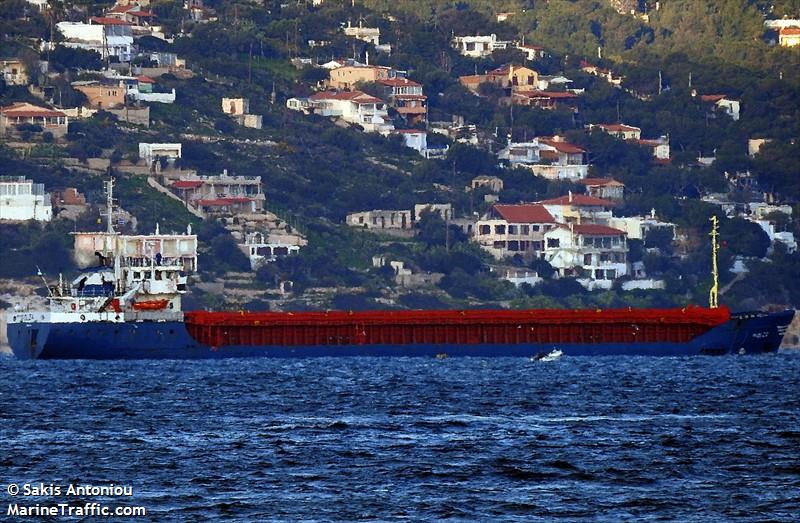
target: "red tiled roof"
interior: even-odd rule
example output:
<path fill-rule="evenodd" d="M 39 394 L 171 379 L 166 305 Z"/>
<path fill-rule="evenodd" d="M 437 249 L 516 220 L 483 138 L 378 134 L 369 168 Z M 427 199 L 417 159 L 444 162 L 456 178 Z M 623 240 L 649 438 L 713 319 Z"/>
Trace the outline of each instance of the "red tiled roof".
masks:
<path fill-rule="evenodd" d="M 423 95 L 403 94 L 399 94 L 401 95 L 395 95 L 394 98 L 400 100 L 423 100 L 421 101 L 427 100 L 427 96 Z"/>
<path fill-rule="evenodd" d="M 539 204 L 502 204 L 493 206 L 493 211 L 509 223 L 555 223 L 555 220 L 545 207 Z"/>
<path fill-rule="evenodd" d="M 223 198 L 204 200 L 197 200 L 197 205 L 202 206 L 224 206 L 233 204 L 248 203 L 254 200 L 243 197 L 232 197 L 228 198 Z"/>
<path fill-rule="evenodd" d="M 0 108 L 0 114 L 13 117 L 64 117 L 67 115 L 60 111 L 33 105 L 28 103 L 18 102 L 5 107 Z"/>
<path fill-rule="evenodd" d="M 640 145 L 651 147 L 654 147 L 662 145 L 667 145 L 666 143 L 660 140 L 656 139 L 641 139 L 636 141 Z"/>
<path fill-rule="evenodd" d="M 800 36 L 800 27 L 785 27 L 780 29 L 779 34 L 782 36 Z"/>
<path fill-rule="evenodd" d="M 348 100 L 357 103 L 384 103 L 384 101 L 380 99 L 359 91 L 325 91 L 327 92 L 316 93 L 308 98 L 311 100 Z"/>
<path fill-rule="evenodd" d="M 129 22 L 117 18 L 107 17 L 91 17 L 89 21 L 102 25 L 117 25 L 132 26 L 133 24 Z"/>
<path fill-rule="evenodd" d="M 204 182 L 199 180 L 181 180 L 174 182 L 171 186 L 177 189 L 197 188 L 203 185 Z"/>
<path fill-rule="evenodd" d="M 704 102 L 716 102 L 721 100 L 727 98 L 726 95 L 720 94 L 714 94 L 710 95 L 701 95 L 700 99 Z"/>
<path fill-rule="evenodd" d="M 156 84 L 155 80 L 149 77 L 144 75 L 141 75 L 136 77 L 136 78 L 139 83 L 143 83 Z"/>
<path fill-rule="evenodd" d="M 543 205 L 562 205 L 606 207 L 610 207 L 615 205 L 614 202 L 590 196 L 579 194 L 574 194 L 570 195 L 565 195 L 555 198 L 538 202 Z"/>
<path fill-rule="evenodd" d="M 540 50 L 546 49 L 542 46 L 533 45 L 529 44 L 521 44 L 516 47 L 521 48 L 535 50 L 539 51 Z"/>
<path fill-rule="evenodd" d="M 482 83 L 485 79 L 486 78 L 482 75 L 468 75 L 464 76 L 460 76 L 458 80 L 462 83 Z"/>
<path fill-rule="evenodd" d="M 539 138 L 539 142 L 554 148 L 559 152 L 569 154 L 581 154 L 586 152 L 586 150 L 578 146 L 566 142 L 553 140 L 554 139 Z"/>
<path fill-rule="evenodd" d="M 421 84 L 409 79 L 405 78 L 391 78 L 387 79 L 380 79 L 375 82 L 377 83 L 389 86 L 408 86 L 421 87 Z"/>
<path fill-rule="evenodd" d="M 635 131 L 641 131 L 641 129 L 637 127 L 629 126 L 625 124 L 598 124 L 598 126 L 606 130 L 614 132 Z"/>
<path fill-rule="evenodd" d="M 592 235 L 601 236 L 599 235 L 610 236 L 625 235 L 625 232 L 608 226 L 596 224 L 575 224 L 573 227 L 573 233 L 581 235 Z"/>
<path fill-rule="evenodd" d="M 622 183 L 617 181 L 612 178 L 586 178 L 578 181 L 579 184 L 587 186 L 603 186 L 612 185 L 625 186 Z"/>

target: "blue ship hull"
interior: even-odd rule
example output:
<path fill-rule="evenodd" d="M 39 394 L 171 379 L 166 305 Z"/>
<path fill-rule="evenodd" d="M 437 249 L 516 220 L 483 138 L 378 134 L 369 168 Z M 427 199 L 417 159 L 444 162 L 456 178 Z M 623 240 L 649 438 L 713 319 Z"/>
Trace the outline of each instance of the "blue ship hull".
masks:
<path fill-rule="evenodd" d="M 215 347 L 199 344 L 188 332 L 183 322 L 148 322 L 114 323 L 108 322 L 72 323 L 9 323 L 8 328 L 9 342 L 16 357 L 22 359 L 210 359 L 240 357 L 280 357 L 284 358 L 348 356 L 425 356 L 524 357 L 531 357 L 558 349 L 568 356 L 606 356 L 615 355 L 678 356 L 769 353 L 777 351 L 787 327 L 794 315 L 794 310 L 770 314 L 759 313 L 734 315 L 730 320 L 685 343 L 575 343 L 553 344 L 465 344 L 461 345 L 409 344 L 278 346 L 234 345 Z"/>

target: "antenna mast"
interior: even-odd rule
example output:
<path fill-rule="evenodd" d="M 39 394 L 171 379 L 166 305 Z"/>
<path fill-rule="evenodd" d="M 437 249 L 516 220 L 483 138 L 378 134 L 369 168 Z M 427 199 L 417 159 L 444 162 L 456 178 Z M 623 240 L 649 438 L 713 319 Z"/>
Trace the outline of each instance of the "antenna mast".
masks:
<path fill-rule="evenodd" d="M 718 308 L 718 258 L 718 251 L 719 247 L 718 238 L 719 221 L 717 215 L 711 217 L 712 227 L 710 234 L 712 241 L 712 274 L 713 282 L 709 294 L 709 308 Z"/>
<path fill-rule="evenodd" d="M 112 178 L 105 182 L 106 192 L 106 203 L 107 207 L 106 211 L 107 225 L 107 232 L 111 234 L 115 233 L 113 222 L 113 190 L 114 182 L 113 178 Z"/>

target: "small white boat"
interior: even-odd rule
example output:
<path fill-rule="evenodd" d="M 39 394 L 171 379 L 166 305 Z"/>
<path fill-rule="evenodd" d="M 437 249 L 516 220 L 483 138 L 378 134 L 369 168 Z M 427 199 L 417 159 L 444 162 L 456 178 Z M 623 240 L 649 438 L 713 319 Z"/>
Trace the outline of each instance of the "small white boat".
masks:
<path fill-rule="evenodd" d="M 541 353 L 534 356 L 529 359 L 532 361 L 549 362 L 558 360 L 563 355 L 563 351 L 559 349 L 555 349 L 548 354 Z"/>

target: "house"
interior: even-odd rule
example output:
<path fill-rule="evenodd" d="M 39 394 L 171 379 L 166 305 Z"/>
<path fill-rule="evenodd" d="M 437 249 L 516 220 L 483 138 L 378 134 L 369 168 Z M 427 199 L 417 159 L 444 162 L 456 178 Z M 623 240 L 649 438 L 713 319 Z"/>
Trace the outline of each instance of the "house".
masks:
<path fill-rule="evenodd" d="M 41 12 L 43 12 L 49 9 L 49 0 L 27 0 L 27 2 L 33 6 Z"/>
<path fill-rule="evenodd" d="M 656 215 L 654 208 L 648 216 L 613 217 L 608 222 L 609 226 L 620 230 L 625 231 L 628 239 L 644 240 L 649 232 L 653 230 L 665 229 L 670 231 L 673 241 L 676 237 L 676 224 L 659 220 Z"/>
<path fill-rule="evenodd" d="M 124 83 L 120 82 L 112 85 L 104 84 L 98 81 L 78 81 L 71 83 L 72 87 L 85 95 L 87 99 L 85 106 L 95 109 L 112 109 L 126 105 L 125 104 L 127 89 Z"/>
<path fill-rule="evenodd" d="M 586 162 L 586 150 L 576 145 L 565 142 L 558 137 L 548 138 L 537 138 L 539 146 L 539 155 L 540 161 L 536 164 L 529 167 L 535 175 L 554 180 L 579 180 L 587 176 L 589 166 Z"/>
<path fill-rule="evenodd" d="M 535 175 L 551 179 L 557 179 L 578 180 L 586 177 L 589 165 L 585 161 L 586 151 L 582 148 L 563 141 L 556 137 L 552 138 L 543 138 L 536 138 L 530 142 L 512 143 L 498 153 L 498 159 L 507 160 L 512 168 L 519 167 L 529 168 Z"/>
<path fill-rule="evenodd" d="M 624 78 L 623 76 L 614 74 L 610 69 L 606 69 L 592 64 L 584 60 L 581 60 L 580 65 L 581 70 L 585 73 L 600 77 L 604 79 L 615 87 L 621 87 Z"/>
<path fill-rule="evenodd" d="M 546 232 L 556 227 L 556 221 L 543 205 L 537 204 L 524 203 L 511 205 L 503 204 L 494 205 L 487 214 L 477 221 L 473 229 L 473 240 L 493 256 L 499 259 L 510 256 L 520 255 L 530 259 L 541 257 L 544 251 L 544 240 Z"/>
<path fill-rule="evenodd" d="M 106 12 L 106 17 L 113 18 L 128 22 L 136 26 L 144 26 L 151 25 L 155 17 L 153 13 L 137 2 L 131 2 L 126 5 L 117 4 L 113 8 Z"/>
<path fill-rule="evenodd" d="M 577 94 L 582 93 L 584 90 L 573 90 L 567 89 L 568 84 L 573 83 L 572 80 L 562 75 L 539 75 L 537 83 L 537 90 L 542 91 L 550 91 L 552 88 L 556 88 L 560 91 L 568 91 Z"/>
<path fill-rule="evenodd" d="M 496 34 L 492 34 L 488 36 L 457 36 L 452 38 L 451 45 L 461 54 L 473 58 L 485 58 L 491 55 L 493 51 L 500 49 L 507 49 L 511 42 L 498 40 Z"/>
<path fill-rule="evenodd" d="M 122 62 L 130 62 L 133 52 L 133 36 L 131 23 L 116 18 L 98 17 L 91 17 L 90 23 L 76 22 L 60 22 L 56 24 L 56 28 L 63 35 L 64 39 L 59 45 L 75 48 L 79 48 L 97 52 L 104 60 L 111 56 L 118 58 Z"/>
<path fill-rule="evenodd" d="M 636 141 L 637 144 L 650 150 L 651 152 L 651 156 L 658 162 L 670 162 L 670 146 L 668 136 L 662 136 L 655 139 L 640 139 Z"/>
<path fill-rule="evenodd" d="M 29 220 L 48 221 L 52 220 L 52 207 L 50 195 L 45 193 L 43 184 L 38 184 L 21 176 L 0 176 L 0 221 L 25 221 Z"/>
<path fill-rule="evenodd" d="M 364 41 L 378 47 L 380 44 L 380 29 L 377 27 L 372 28 L 368 27 L 363 27 L 360 23 L 358 27 L 351 26 L 351 24 L 348 20 L 348 25 L 344 29 L 344 34 L 349 37 Z"/>
<path fill-rule="evenodd" d="M 372 230 L 411 230 L 413 227 L 412 212 L 407 210 L 373 210 L 369 211 L 348 214 L 346 218 L 346 224 L 350 226 L 359 227 Z"/>
<path fill-rule="evenodd" d="M 755 157 L 760 151 L 762 147 L 766 144 L 770 143 L 773 140 L 764 138 L 753 138 L 748 140 L 748 147 L 747 145 L 748 152 L 748 156 Z"/>
<path fill-rule="evenodd" d="M 249 114 L 250 108 L 249 103 L 249 99 L 245 98 L 222 98 L 222 109 L 224 113 L 229 115 L 240 125 L 251 128 L 261 129 L 263 124 L 263 115 Z"/>
<path fill-rule="evenodd" d="M 68 118 L 66 114 L 60 111 L 39 106 L 24 102 L 19 102 L 0 108 L 0 133 L 7 134 L 15 132 L 18 125 L 25 124 L 31 124 L 41 127 L 43 131 L 50 132 L 56 137 L 62 137 L 67 134 L 68 128 Z"/>
<path fill-rule="evenodd" d="M 406 78 L 397 77 L 376 80 L 377 85 L 382 91 L 382 97 L 388 100 L 391 107 L 395 108 L 400 115 L 410 124 L 424 123 L 427 119 L 427 98 L 423 93 L 423 88 L 421 84 Z"/>
<path fill-rule="evenodd" d="M 713 104 L 716 110 L 725 113 L 735 121 L 738 121 L 740 116 L 740 102 L 725 95 L 721 94 L 714 94 L 710 95 L 700 95 L 701 102 Z M 693 91 L 693 97 L 697 93 Z"/>
<path fill-rule="evenodd" d="M 515 14 L 517 13 L 514 12 L 499 12 L 495 14 L 496 21 L 499 23 L 507 21 L 510 18 Z"/>
<path fill-rule="evenodd" d="M 536 271 L 530 269 L 510 266 L 499 266 L 491 265 L 489 269 L 491 273 L 496 275 L 498 279 L 507 281 L 518 287 L 523 284 L 527 284 L 534 287 L 543 281 Z"/>
<path fill-rule="evenodd" d="M 414 207 L 414 219 L 416 223 L 422 218 L 422 214 L 426 212 L 437 214 L 444 220 L 447 221 L 453 218 L 453 211 L 452 204 L 416 204 Z"/>
<path fill-rule="evenodd" d="M 794 47 L 800 45 L 800 27 L 787 27 L 779 29 L 779 45 L 785 47 Z"/>
<path fill-rule="evenodd" d="M 153 165 L 154 162 L 163 158 L 169 162 L 173 162 L 181 157 L 182 153 L 182 144 L 178 143 L 139 143 L 139 157 L 145 161 L 147 165 Z"/>
<path fill-rule="evenodd" d="M 389 67 L 369 65 L 346 65 L 329 70 L 329 75 L 328 86 L 334 89 L 338 89 L 343 90 L 356 88 L 361 83 L 370 83 L 377 82 L 381 80 L 392 79 L 401 76 L 399 72 Z"/>
<path fill-rule="evenodd" d="M 317 93 L 308 98 L 308 111 L 327 117 L 337 117 L 348 123 L 359 125 L 367 132 L 388 132 L 395 129 L 388 115 L 388 111 L 384 101 L 360 91 L 328 91 Z"/>
<path fill-rule="evenodd" d="M 625 185 L 611 178 L 586 178 L 578 181 L 579 184 L 584 186 L 588 195 L 601 199 L 615 201 L 621 201 L 624 197 L 624 191 Z"/>
<path fill-rule="evenodd" d="M 503 190 L 504 186 L 503 180 L 501 178 L 494 176 L 481 175 L 471 179 L 471 185 L 467 190 L 474 190 L 482 188 L 487 188 L 492 193 L 498 194 Z"/>
<path fill-rule="evenodd" d="M 28 74 L 27 67 L 20 59 L 12 58 L 7 59 L 0 59 L 0 69 L 2 72 L 2 77 L 6 85 L 22 86 L 30 84 L 30 78 Z"/>
<path fill-rule="evenodd" d="M 575 194 L 570 191 L 567 195 L 538 202 L 551 214 L 558 223 L 566 224 L 587 222 L 605 224 L 612 218 L 611 209 L 617 204 L 612 201 L 581 194 Z"/>
<path fill-rule="evenodd" d="M 516 105 L 530 106 L 542 109 L 551 110 L 558 108 L 566 108 L 574 112 L 578 112 L 578 95 L 572 92 L 528 90 L 512 92 L 512 103 Z"/>
<path fill-rule="evenodd" d="M 532 91 L 538 88 L 539 75 L 535 70 L 522 66 L 516 66 L 512 64 L 507 64 L 490 71 L 483 75 L 468 75 L 459 77 L 459 82 L 466 88 L 475 94 L 479 93 L 480 85 L 484 83 L 494 85 L 503 89 L 506 96 L 511 96 L 512 92 L 525 91 Z"/>
<path fill-rule="evenodd" d="M 525 53 L 527 60 L 532 61 L 542 58 L 546 57 L 546 52 L 544 47 L 530 44 L 520 43 L 516 45 L 515 44 L 515 48 Z"/>
<path fill-rule="evenodd" d="M 280 242 L 272 242 L 260 232 L 256 232 L 245 235 L 245 243 L 238 245 L 249 259 L 251 266 L 251 270 L 256 270 L 260 267 L 268 263 L 273 262 L 280 258 L 282 258 L 299 253 L 301 246 L 296 244 L 291 244 Z"/>
<path fill-rule="evenodd" d="M 559 277 L 575 277 L 579 283 L 590 290 L 598 288 L 610 289 L 616 279 L 627 275 L 629 271 L 627 260 L 628 250 L 625 232 L 608 226 L 595 224 L 571 224 L 559 226 L 545 233 L 545 259 L 557 270 Z"/>
<path fill-rule="evenodd" d="M 217 215 L 228 215 L 258 213 L 263 212 L 266 198 L 263 189 L 262 181 L 260 176 L 229 176 L 226 169 L 221 175 L 207 176 L 194 176 L 177 180 L 169 185 L 170 190 L 177 195 L 185 202 L 198 208 L 206 214 Z"/>
<path fill-rule="evenodd" d="M 639 140 L 641 137 L 641 130 L 640 128 L 620 123 L 613 123 L 611 124 L 603 124 L 589 125 L 589 130 L 597 129 L 622 140 Z"/>
<path fill-rule="evenodd" d="M 423 156 L 427 156 L 427 134 L 425 131 L 413 129 L 398 129 L 400 130 L 395 130 L 391 133 L 401 136 L 406 146 L 419 152 Z"/>

